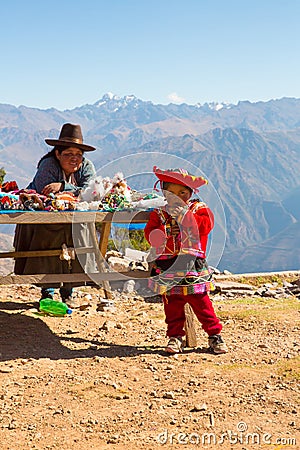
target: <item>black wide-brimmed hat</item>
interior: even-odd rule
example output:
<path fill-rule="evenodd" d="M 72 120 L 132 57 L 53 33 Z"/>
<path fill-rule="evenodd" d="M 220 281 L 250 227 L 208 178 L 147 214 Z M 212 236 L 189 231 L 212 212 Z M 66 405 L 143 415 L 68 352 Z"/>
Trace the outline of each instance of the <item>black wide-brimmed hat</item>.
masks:
<path fill-rule="evenodd" d="M 80 149 L 84 151 L 94 151 L 95 147 L 89 145 L 83 144 L 83 137 L 80 125 L 76 125 L 69 123 L 67 123 L 62 126 L 60 134 L 58 139 L 45 139 L 45 141 L 48 145 L 55 146 L 75 147 Z"/>

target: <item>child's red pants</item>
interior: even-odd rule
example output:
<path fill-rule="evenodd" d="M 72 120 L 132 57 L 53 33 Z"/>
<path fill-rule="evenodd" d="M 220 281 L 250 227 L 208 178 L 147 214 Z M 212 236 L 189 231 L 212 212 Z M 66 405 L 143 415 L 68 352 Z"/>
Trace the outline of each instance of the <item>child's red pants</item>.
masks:
<path fill-rule="evenodd" d="M 178 295 L 164 295 L 164 305 L 167 327 L 167 336 L 170 337 L 185 336 L 184 325 L 185 321 L 184 304 L 189 303 L 199 321 L 202 325 L 203 330 L 210 336 L 214 334 L 221 334 L 222 326 L 216 315 L 211 300 L 206 292 L 202 294 Z"/>

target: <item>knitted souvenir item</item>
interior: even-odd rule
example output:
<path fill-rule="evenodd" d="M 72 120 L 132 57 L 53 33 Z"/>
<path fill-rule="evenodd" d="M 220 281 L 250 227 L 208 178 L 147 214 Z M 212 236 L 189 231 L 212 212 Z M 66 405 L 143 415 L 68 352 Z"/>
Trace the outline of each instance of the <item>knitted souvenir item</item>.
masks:
<path fill-rule="evenodd" d="M 45 201 L 45 210 L 50 211 L 62 211 L 66 210 L 67 211 L 76 209 L 76 205 L 77 199 L 72 192 L 60 192 L 56 194 L 50 194 L 46 200 Z"/>
<path fill-rule="evenodd" d="M 109 203 L 109 207 L 114 207 L 111 205 L 121 204 L 124 198 L 129 203 L 131 200 L 131 190 L 126 181 L 122 173 L 118 171 L 111 180 L 109 177 L 102 178 L 101 175 L 90 181 L 88 187 L 80 193 L 80 201 L 90 202 L 95 201 L 100 201 L 105 204 Z M 115 201 L 119 195 L 121 201 Z"/>
<path fill-rule="evenodd" d="M 10 192 L 15 191 L 19 189 L 17 184 L 16 181 L 6 181 L 8 182 L 4 182 L 1 187 L 0 185 L 0 190 L 3 192 Z"/>
<path fill-rule="evenodd" d="M 127 182 L 121 172 L 117 172 L 119 173 L 116 173 L 112 180 L 113 187 L 111 191 L 113 194 L 117 194 L 123 196 L 126 201 L 129 202 L 131 201 L 131 190 L 129 186 L 128 187 Z"/>
<path fill-rule="evenodd" d="M 78 199 L 82 202 L 88 202 L 101 201 L 110 190 L 112 189 L 113 185 L 112 181 L 107 177 L 103 178 L 102 176 L 99 176 L 91 180 L 90 180 L 88 185 L 80 194 Z"/>
<path fill-rule="evenodd" d="M 122 173 L 118 171 L 111 180 L 109 177 L 103 178 L 99 176 L 89 182 L 88 187 L 81 192 L 80 197 L 81 202 L 93 203 L 98 202 L 97 209 L 108 211 L 121 210 L 130 207 L 132 198 L 131 189 L 128 185 Z"/>
<path fill-rule="evenodd" d="M 14 202 L 14 199 L 8 194 L 4 194 L 0 196 L 0 210 L 2 210 L 11 209 Z"/>
<path fill-rule="evenodd" d="M 46 197 L 42 197 L 39 195 L 35 193 L 21 192 L 19 195 L 19 200 L 21 204 L 24 208 L 26 210 L 44 210 L 44 206 L 43 199 L 47 198 Z"/>
<path fill-rule="evenodd" d="M 184 169 L 178 168 L 180 169 L 168 169 L 164 170 L 160 169 L 156 166 L 154 166 L 153 169 L 154 174 L 160 179 L 156 182 L 155 187 L 159 180 L 162 184 L 162 182 L 169 182 L 186 186 L 190 188 L 195 192 L 197 192 L 199 187 L 203 185 L 208 184 L 208 180 L 200 176 L 196 176 L 192 175 Z"/>

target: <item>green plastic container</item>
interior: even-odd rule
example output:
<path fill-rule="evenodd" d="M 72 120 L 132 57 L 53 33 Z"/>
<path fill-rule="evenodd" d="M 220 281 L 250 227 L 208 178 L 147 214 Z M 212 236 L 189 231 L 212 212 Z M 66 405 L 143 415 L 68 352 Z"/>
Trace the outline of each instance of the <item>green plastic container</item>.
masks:
<path fill-rule="evenodd" d="M 53 316 L 64 316 L 72 313 L 72 311 L 68 306 L 66 303 L 53 300 L 53 299 L 46 298 L 41 300 L 40 299 L 39 307 L 40 311 L 46 314 Z"/>

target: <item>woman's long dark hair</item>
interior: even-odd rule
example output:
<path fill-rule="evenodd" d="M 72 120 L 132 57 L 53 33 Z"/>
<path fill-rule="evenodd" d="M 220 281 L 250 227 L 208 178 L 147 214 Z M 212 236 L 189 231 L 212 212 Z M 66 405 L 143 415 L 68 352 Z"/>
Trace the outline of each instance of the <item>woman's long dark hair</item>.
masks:
<path fill-rule="evenodd" d="M 70 147 L 62 146 L 57 145 L 50 151 L 42 157 L 39 161 L 37 165 L 37 167 L 38 169 L 42 161 L 48 158 L 53 157 L 58 161 L 55 151 L 57 150 L 60 155 L 64 149 L 65 150 Z M 85 153 L 81 150 L 83 154 Z"/>

